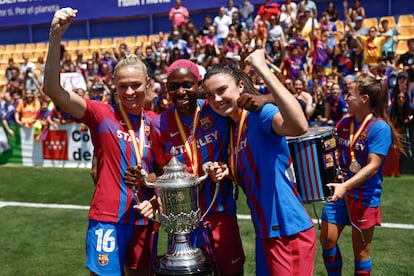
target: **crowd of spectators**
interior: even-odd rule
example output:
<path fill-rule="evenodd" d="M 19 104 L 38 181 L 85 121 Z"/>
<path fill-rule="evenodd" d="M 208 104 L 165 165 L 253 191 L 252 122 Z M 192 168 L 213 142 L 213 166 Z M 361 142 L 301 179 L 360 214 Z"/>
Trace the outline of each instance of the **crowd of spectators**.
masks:
<path fill-rule="evenodd" d="M 62 46 L 61 57 L 61 73 L 76 72 L 82 74 L 87 88 L 74 87 L 73 92 L 89 98 L 110 104 L 116 101 L 116 92 L 113 83 L 113 69 L 119 59 L 130 53 L 142 56 L 151 72 L 153 83 L 153 91 L 147 98 L 146 108 L 155 113 L 160 113 L 170 104 L 165 85 L 166 79 L 166 68 L 174 61 L 181 58 L 187 58 L 197 63 L 203 75 L 212 64 L 225 63 L 237 66 L 240 61 L 240 50 L 247 45 L 252 49 L 259 48 L 266 49 L 269 67 L 298 99 L 311 125 L 333 125 L 347 113 L 346 95 L 349 85 L 359 75 L 373 75 L 386 81 L 389 87 L 389 105 L 390 115 L 398 128 L 402 131 L 413 121 L 412 116 L 414 109 L 414 39 L 407 40 L 408 52 L 397 57 L 395 53 L 396 41 L 399 30 L 398 26 L 390 28 L 387 20 L 380 22 L 380 26 L 364 26 L 363 21 L 366 16 L 366 11 L 359 0 L 354 0 L 351 6 L 346 0 L 342 2 L 345 21 L 345 31 L 341 33 L 338 23 L 341 16 L 334 2 L 330 2 L 326 11 L 319 11 L 314 1 L 306 0 L 298 2 L 287 0 L 279 4 L 270 0 L 266 0 L 256 8 L 249 0 L 229 1 L 227 6 L 219 7 L 217 16 L 205 15 L 203 26 L 196 26 L 192 20 L 190 12 L 182 5 L 181 0 L 176 0 L 176 5 L 170 10 L 171 32 L 167 35 L 161 32 L 150 44 L 143 44 L 131 50 L 126 43 L 122 43 L 115 49 L 106 49 L 101 53 L 97 51 L 93 53 L 91 58 L 85 59 L 80 51 L 74 56 Z M 42 92 L 44 62 L 41 57 L 35 64 L 26 56 L 23 64 L 18 65 L 11 59 L 6 70 L 7 84 L 2 93 L 1 106 L 1 115 L 4 128 L 8 135 L 14 136 L 13 129 L 8 126 L 14 124 L 24 127 L 46 128 L 51 125 L 58 128 L 58 124 L 74 121 L 51 102 Z M 252 72 L 248 72 L 260 93 L 267 93 L 264 82 Z"/>

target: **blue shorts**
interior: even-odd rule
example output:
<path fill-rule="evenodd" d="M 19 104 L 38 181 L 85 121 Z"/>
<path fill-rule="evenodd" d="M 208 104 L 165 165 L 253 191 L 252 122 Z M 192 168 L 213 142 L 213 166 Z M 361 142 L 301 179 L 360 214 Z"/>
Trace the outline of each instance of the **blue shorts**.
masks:
<path fill-rule="evenodd" d="M 151 265 L 151 250 L 150 241 L 153 227 L 152 225 L 140 226 L 125 224 L 103 222 L 99 222 L 94 220 L 89 220 L 89 223 L 86 238 L 86 266 L 92 272 L 98 275 L 123 275 L 125 265 L 132 269 L 136 269 L 142 266 L 149 268 Z"/>
<path fill-rule="evenodd" d="M 381 207 L 371 207 L 361 204 L 361 202 L 353 200 L 352 198 L 347 197 L 349 205 L 349 216 L 347 209 L 344 199 L 339 200 L 336 202 L 326 202 L 322 215 L 322 220 L 333 224 L 342 225 L 351 225 L 349 217 L 350 214 L 353 223 L 358 226 L 362 230 L 366 230 L 376 225 L 381 225 Z"/>
<path fill-rule="evenodd" d="M 349 217 L 344 199 L 341 199 L 335 202 L 325 202 L 324 204 L 324 208 L 322 214 L 322 221 L 323 221 L 338 225 L 350 225 Z"/>

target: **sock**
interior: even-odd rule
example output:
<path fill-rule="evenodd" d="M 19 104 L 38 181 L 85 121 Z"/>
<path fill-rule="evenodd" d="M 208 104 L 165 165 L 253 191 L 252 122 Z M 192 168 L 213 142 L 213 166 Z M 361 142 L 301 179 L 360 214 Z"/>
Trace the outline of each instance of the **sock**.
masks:
<path fill-rule="evenodd" d="M 336 244 L 336 246 L 330 249 L 325 250 L 324 249 L 322 253 L 324 261 L 325 267 L 328 273 L 328 276 L 340 276 L 342 273 L 342 257 L 338 244 Z"/>
<path fill-rule="evenodd" d="M 369 276 L 372 268 L 372 261 L 371 256 L 369 259 L 360 261 L 356 260 L 354 261 L 355 269 L 355 276 Z"/>

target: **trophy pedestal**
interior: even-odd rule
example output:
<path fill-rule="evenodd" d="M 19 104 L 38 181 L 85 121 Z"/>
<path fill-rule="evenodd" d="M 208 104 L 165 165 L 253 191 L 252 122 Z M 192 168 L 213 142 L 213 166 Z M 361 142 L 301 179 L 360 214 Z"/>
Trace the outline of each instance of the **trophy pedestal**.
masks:
<path fill-rule="evenodd" d="M 213 276 L 214 274 L 214 266 L 212 262 L 211 262 L 209 258 L 206 258 L 204 264 L 193 267 L 183 268 L 185 267 L 172 269 L 166 268 L 161 266 L 161 261 L 163 257 L 162 255 L 157 261 L 154 267 L 153 266 L 155 274 L 155 275 L 160 276 L 176 275 L 191 276 L 200 276 L 209 275 Z"/>
<path fill-rule="evenodd" d="M 213 275 L 214 267 L 209 258 L 207 258 L 199 248 L 194 248 L 189 241 L 188 234 L 174 234 L 172 237 L 172 242 L 167 252 L 161 257 L 157 261 L 154 268 L 156 275 Z"/>

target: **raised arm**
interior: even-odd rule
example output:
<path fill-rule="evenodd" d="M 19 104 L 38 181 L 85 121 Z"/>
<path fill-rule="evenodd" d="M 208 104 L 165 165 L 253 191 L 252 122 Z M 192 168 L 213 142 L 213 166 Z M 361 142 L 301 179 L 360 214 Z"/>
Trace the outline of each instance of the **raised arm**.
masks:
<path fill-rule="evenodd" d="M 45 66 L 44 83 L 44 93 L 49 96 L 55 104 L 74 117 L 78 119 L 82 118 L 86 109 L 86 101 L 75 93 L 65 90 L 60 83 L 60 45 L 62 36 L 69 26 L 72 20 L 76 16 L 77 11 L 70 8 L 64 8 L 55 12 L 51 25 L 49 37 L 49 47 Z"/>
<path fill-rule="evenodd" d="M 280 111 L 273 119 L 272 126 L 273 130 L 280 135 L 297 136 L 306 132 L 308 127 L 308 123 L 297 100 L 284 86 L 269 68 L 266 63 L 265 54 L 263 49 L 254 50 L 249 56 L 247 56 L 245 61 L 251 65 L 255 71 L 264 81 L 267 87 Z"/>

